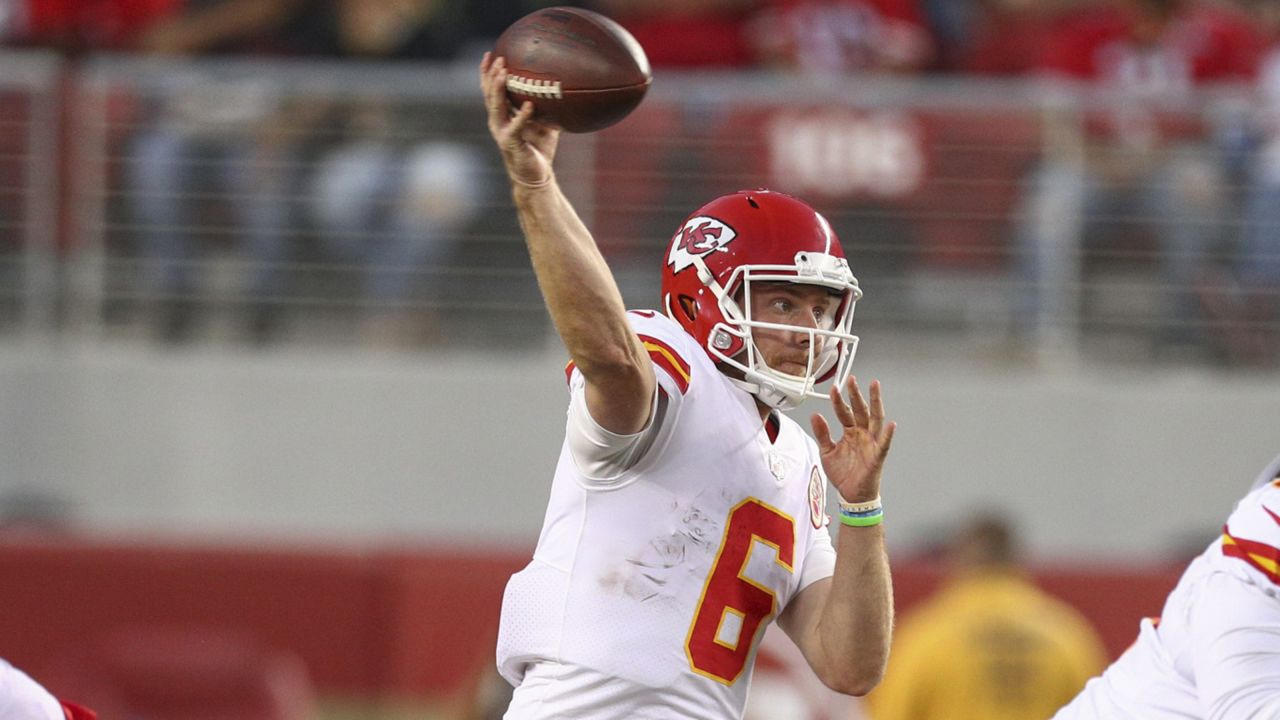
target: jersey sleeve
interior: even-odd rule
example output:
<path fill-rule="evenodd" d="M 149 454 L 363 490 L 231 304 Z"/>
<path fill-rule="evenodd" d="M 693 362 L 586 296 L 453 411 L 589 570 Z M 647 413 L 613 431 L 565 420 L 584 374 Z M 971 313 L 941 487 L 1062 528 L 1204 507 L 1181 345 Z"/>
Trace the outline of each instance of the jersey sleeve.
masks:
<path fill-rule="evenodd" d="M 606 489 L 619 483 L 630 469 L 639 462 L 661 433 L 670 409 L 670 398 L 661 386 L 655 386 L 649 419 L 643 429 L 633 434 L 618 434 L 601 427 L 590 414 L 585 397 L 585 382 L 580 373 L 575 373 L 570 379 L 571 391 L 566 436 L 572 458 L 588 488 Z"/>
<path fill-rule="evenodd" d="M 675 323 L 651 311 L 631 311 L 628 318 L 649 355 L 655 374 L 656 383 L 649 419 L 644 429 L 634 434 L 620 435 L 602 428 L 590 414 L 585 397 L 585 378 L 571 361 L 565 370 L 570 390 L 570 400 L 566 433 L 570 453 L 587 489 L 607 489 L 620 486 L 628 479 L 629 473 L 677 420 L 680 406 L 692 380 L 692 366 L 689 361 L 691 338 Z"/>
<path fill-rule="evenodd" d="M 813 531 L 800 574 L 800 578 L 797 593 L 817 581 L 833 575 L 836 562 L 836 553 L 827 528 L 824 527 Z"/>

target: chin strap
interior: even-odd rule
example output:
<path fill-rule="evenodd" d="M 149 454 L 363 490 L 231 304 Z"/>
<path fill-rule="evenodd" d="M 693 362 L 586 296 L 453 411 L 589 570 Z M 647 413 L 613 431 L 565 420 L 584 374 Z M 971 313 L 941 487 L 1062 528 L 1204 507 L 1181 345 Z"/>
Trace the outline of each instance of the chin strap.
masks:
<path fill-rule="evenodd" d="M 782 411 L 787 411 L 799 406 L 803 402 L 804 397 L 796 398 L 779 391 L 776 387 L 766 383 L 756 383 L 733 377 L 725 376 L 731 383 L 754 396 L 767 406 Z"/>

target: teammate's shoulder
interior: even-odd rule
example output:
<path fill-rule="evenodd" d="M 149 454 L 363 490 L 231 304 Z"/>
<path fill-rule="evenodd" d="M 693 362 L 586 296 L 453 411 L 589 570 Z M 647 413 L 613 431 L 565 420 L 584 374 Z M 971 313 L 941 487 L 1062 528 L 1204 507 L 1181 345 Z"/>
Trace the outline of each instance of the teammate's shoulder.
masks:
<path fill-rule="evenodd" d="M 1256 487 L 1239 502 L 1224 526 L 1222 540 L 1222 552 L 1225 557 L 1242 561 L 1274 584 L 1280 584 L 1280 479 L 1273 479 Z"/>

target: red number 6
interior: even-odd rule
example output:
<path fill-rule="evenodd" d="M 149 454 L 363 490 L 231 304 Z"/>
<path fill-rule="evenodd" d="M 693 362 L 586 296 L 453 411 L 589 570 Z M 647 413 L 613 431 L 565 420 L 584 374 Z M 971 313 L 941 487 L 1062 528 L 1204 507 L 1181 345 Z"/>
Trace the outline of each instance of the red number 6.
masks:
<path fill-rule="evenodd" d="M 795 541 L 794 519 L 752 497 L 733 507 L 728 517 L 724 536 L 712 569 L 705 583 L 685 644 L 686 655 L 694 672 L 726 684 L 733 684 L 743 671 L 762 624 L 776 612 L 776 597 L 773 591 L 743 575 L 756 541 L 766 544 L 777 550 L 776 562 L 791 573 Z"/>

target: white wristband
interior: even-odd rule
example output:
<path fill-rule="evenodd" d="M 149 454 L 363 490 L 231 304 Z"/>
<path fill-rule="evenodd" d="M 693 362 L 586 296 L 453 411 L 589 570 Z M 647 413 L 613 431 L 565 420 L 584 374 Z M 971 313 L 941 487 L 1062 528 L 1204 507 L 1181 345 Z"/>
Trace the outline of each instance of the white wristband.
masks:
<path fill-rule="evenodd" d="M 845 513 L 859 514 L 872 512 L 882 509 L 882 504 L 881 497 L 877 496 L 874 500 L 858 503 L 850 503 L 841 499 L 840 506 L 842 512 Z"/>

